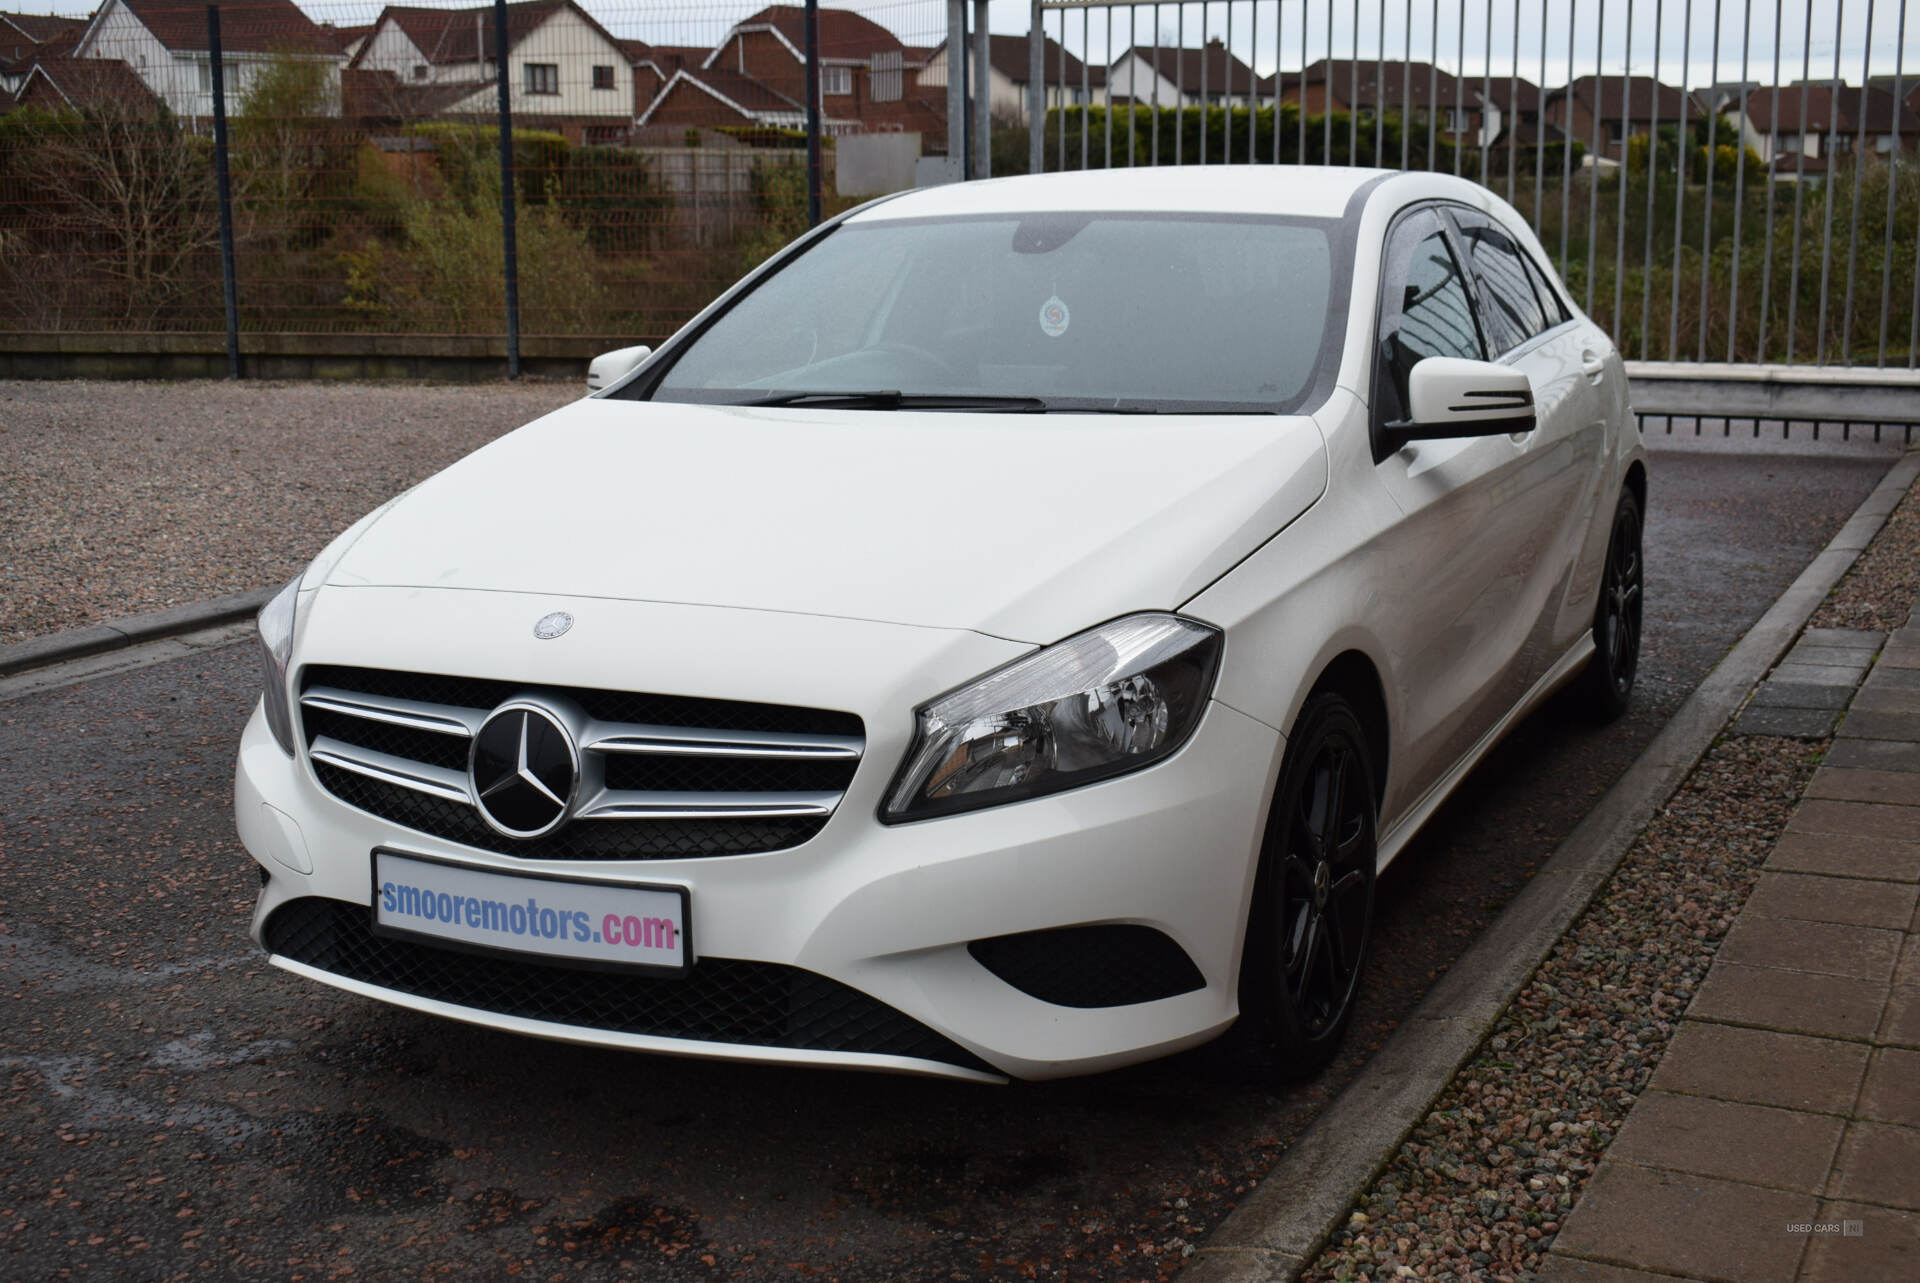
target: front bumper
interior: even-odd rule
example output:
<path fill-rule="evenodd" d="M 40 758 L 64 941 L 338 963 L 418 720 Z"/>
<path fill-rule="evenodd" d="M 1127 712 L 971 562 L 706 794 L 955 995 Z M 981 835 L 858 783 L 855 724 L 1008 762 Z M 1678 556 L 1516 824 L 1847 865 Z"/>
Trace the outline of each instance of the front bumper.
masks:
<path fill-rule="evenodd" d="M 664 1037 L 514 1015 L 371 984 L 288 958 L 273 959 L 288 970 L 373 998 L 481 1025 L 580 1043 L 734 1059 L 846 1065 L 965 1078 L 1049 1078 L 1114 1068 L 1202 1043 L 1232 1023 L 1242 935 L 1265 809 L 1280 755 L 1280 737 L 1270 727 L 1216 702 L 1181 752 L 1148 770 L 1059 795 L 947 818 L 890 826 L 878 823 L 875 809 L 904 748 L 904 729 L 890 735 L 869 709 L 869 751 L 841 805 L 817 836 L 797 847 L 765 854 L 614 862 L 531 860 L 481 851 L 416 832 L 350 807 L 321 788 L 303 754 L 291 760 L 275 744 L 258 709 L 243 734 L 236 779 L 236 818 L 242 842 L 268 873 L 253 916 L 253 937 L 264 944 L 269 917 L 309 896 L 363 907 L 370 903 L 370 854 L 376 846 L 440 857 L 499 872 L 679 885 L 688 890 L 698 958 L 773 964 L 827 978 L 911 1018 L 967 1053 L 949 1060 Z M 1114 923 L 1151 926 L 1180 946 L 1201 974 L 1202 986 L 1169 998 L 1109 1007 L 1070 1007 L 1040 1000 L 997 977 L 968 952 L 971 941 L 1071 925 Z"/>

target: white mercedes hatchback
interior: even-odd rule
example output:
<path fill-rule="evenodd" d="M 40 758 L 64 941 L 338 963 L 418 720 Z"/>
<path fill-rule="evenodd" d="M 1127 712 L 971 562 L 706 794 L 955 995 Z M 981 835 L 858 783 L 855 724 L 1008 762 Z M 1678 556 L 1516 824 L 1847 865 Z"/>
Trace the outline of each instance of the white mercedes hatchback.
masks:
<path fill-rule="evenodd" d="M 1365 967 L 1376 875 L 1503 732 L 1564 683 L 1601 718 L 1625 707 L 1638 656 L 1645 465 L 1614 346 L 1574 304 L 1524 223 L 1485 188 L 1443 176 L 1343 169 L 1217 168 L 1050 175 L 945 187 L 868 204 L 798 240 L 653 352 L 630 348 L 595 362 L 594 394 L 490 444 L 350 527 L 260 614 L 267 689 L 239 748 L 236 822 L 262 876 L 252 933 L 280 968 L 369 998 L 498 1029 L 633 1050 L 991 1079 L 1081 1074 L 1164 1055 L 1232 1031 L 1238 1053 L 1275 1075 L 1312 1074 L 1335 1050 Z"/>

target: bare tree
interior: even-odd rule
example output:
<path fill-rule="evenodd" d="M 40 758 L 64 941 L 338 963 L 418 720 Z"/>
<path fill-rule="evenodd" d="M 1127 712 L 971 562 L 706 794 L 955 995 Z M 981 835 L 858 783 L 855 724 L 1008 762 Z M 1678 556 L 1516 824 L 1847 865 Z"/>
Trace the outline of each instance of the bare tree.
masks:
<path fill-rule="evenodd" d="M 32 281 L 50 270 L 82 285 L 95 316 L 113 318 L 128 329 L 157 327 L 166 312 L 218 277 L 207 271 L 206 259 L 218 249 L 218 225 L 208 144 L 183 132 L 165 112 L 109 100 L 81 111 L 44 116 L 23 162 L 40 201 L 51 214 L 51 226 L 37 230 L 28 246 L 11 237 L 7 248 L 28 260 L 12 273 L 16 287 L 33 288 Z"/>

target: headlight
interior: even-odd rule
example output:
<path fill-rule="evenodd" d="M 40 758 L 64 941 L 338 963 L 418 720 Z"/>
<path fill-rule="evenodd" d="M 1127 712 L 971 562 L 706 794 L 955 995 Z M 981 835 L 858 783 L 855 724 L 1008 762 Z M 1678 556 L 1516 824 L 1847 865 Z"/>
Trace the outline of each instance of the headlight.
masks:
<path fill-rule="evenodd" d="M 1197 724 L 1213 686 L 1223 635 L 1215 628 L 1170 614 L 1151 613 L 1121 618 L 1033 653 L 917 710 L 918 732 L 880 818 L 888 822 L 921 819 L 1010 802 L 1072 788 L 1145 767 L 1176 752 Z"/>
<path fill-rule="evenodd" d="M 267 723 L 276 741 L 289 756 L 295 754 L 287 670 L 293 644 L 298 595 L 303 576 L 297 576 L 261 609 L 257 617 L 258 639 L 261 651 L 264 682 L 263 707 Z"/>

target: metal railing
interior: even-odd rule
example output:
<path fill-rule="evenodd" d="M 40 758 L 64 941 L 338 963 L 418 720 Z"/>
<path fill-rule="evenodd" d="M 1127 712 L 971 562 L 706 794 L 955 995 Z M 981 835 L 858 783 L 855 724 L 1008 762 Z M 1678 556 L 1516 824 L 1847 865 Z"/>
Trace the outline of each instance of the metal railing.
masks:
<path fill-rule="evenodd" d="M 153 0 L 140 13 L 163 28 L 159 45 L 93 31 L 42 52 L 1 49 L 0 82 L 21 104 L 0 118 L 0 352 L 307 353 L 314 358 L 492 356 L 512 335 L 533 360 L 576 359 L 591 348 L 657 341 L 821 214 L 909 184 L 1011 172 L 1132 165 L 1302 162 L 1442 170 L 1483 182 L 1526 215 L 1581 303 L 1635 358 L 1920 368 L 1920 68 L 1907 0 L 1297 0 L 1030 0 L 1026 35 L 989 35 L 986 0 L 840 0 L 818 7 L 815 59 L 794 5 L 770 9 L 754 0 L 580 0 L 579 5 L 447 0 L 389 10 L 372 0 L 232 0 L 221 5 L 223 53 L 216 60 L 205 0 Z M 822 157 L 819 185 L 806 179 L 810 140 Z"/>
<path fill-rule="evenodd" d="M 1143 165 L 1308 163 L 1431 169 L 1477 179 L 1519 209 L 1586 310 L 1639 359 L 1920 368 L 1920 79 L 1908 73 L 1909 4 L 1886 0 L 1550 0 L 1194 0 L 1190 3 L 1032 0 L 1025 130 L 1030 171 Z"/>

